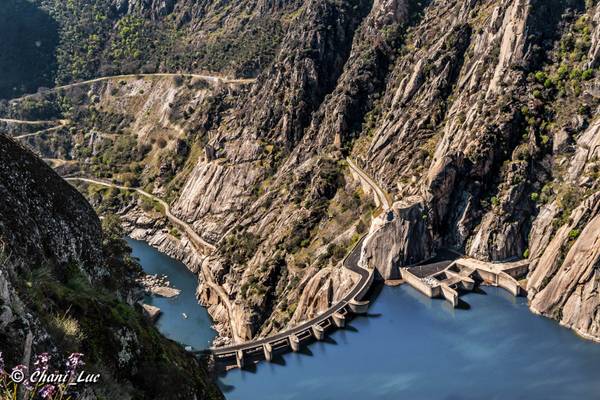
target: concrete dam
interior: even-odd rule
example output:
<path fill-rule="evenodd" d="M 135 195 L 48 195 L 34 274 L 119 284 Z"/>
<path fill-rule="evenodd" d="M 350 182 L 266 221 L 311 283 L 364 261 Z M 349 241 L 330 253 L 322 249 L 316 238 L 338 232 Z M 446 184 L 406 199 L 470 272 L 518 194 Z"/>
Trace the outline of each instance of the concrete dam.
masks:
<path fill-rule="evenodd" d="M 365 237 L 357 242 L 353 249 L 343 261 L 343 266 L 360 277 L 353 289 L 339 302 L 333 305 L 324 313 L 295 327 L 270 337 L 224 347 L 213 348 L 209 351 L 214 357 L 217 364 L 226 368 L 242 368 L 249 363 L 253 363 L 264 360 L 271 362 L 274 356 L 292 351 L 296 352 L 300 351 L 301 346 L 316 340 L 319 341 L 324 339 L 327 332 L 335 329 L 344 327 L 347 319 L 354 314 L 364 314 L 368 311 L 369 301 L 365 299 L 374 279 L 374 269 L 360 266 L 362 247 Z"/>

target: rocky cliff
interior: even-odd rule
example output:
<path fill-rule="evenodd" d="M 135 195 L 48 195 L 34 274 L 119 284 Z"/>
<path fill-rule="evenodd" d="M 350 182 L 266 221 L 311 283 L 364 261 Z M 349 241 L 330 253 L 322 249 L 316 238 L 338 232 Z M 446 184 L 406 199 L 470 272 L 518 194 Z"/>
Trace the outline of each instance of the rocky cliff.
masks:
<path fill-rule="evenodd" d="M 425 198 L 435 246 L 453 247 L 479 259 L 490 260 L 530 257 L 533 268 L 527 284 L 533 310 L 556 319 L 587 337 L 598 339 L 597 255 L 589 249 L 595 238 L 593 231 L 594 197 L 598 190 L 597 160 L 594 156 L 594 143 L 598 138 L 594 113 L 598 105 L 596 71 L 590 67 L 596 65 L 596 38 L 598 6 L 591 2 L 489 1 L 433 1 L 426 10 L 421 23 L 409 32 L 408 50 L 390 76 L 370 145 L 362 154 L 368 168 L 399 200 L 417 194 Z M 411 238 L 418 243 L 424 238 L 420 235 Z"/>
<path fill-rule="evenodd" d="M 0 293 L 1 305 L 0 322 L 0 340 L 3 359 L 8 369 L 19 364 L 30 365 L 33 355 L 48 352 L 57 363 L 50 368 L 59 368 L 71 352 L 83 352 L 87 371 L 101 374 L 102 385 L 79 386 L 80 393 L 87 398 L 144 398 L 161 399 L 223 398 L 210 380 L 204 367 L 177 345 L 161 336 L 143 316 L 138 302 L 141 292 L 134 280 L 141 269 L 130 257 L 121 238 L 118 226 L 101 225 L 99 219 L 84 197 L 29 151 L 0 134 Z"/>
<path fill-rule="evenodd" d="M 375 239 L 367 249 L 386 278 L 394 277 L 394 268 L 428 256 L 432 248 L 450 247 L 486 261 L 532 257 L 532 276 L 543 276 L 544 284 L 538 289 L 534 280 L 528 283 L 533 309 L 575 327 L 584 336 L 597 338 L 597 259 L 583 247 L 575 246 L 572 251 L 583 251 L 579 258 L 554 259 L 568 271 L 557 275 L 551 267 L 538 268 L 531 243 L 539 243 L 536 226 L 544 219 L 555 227 L 543 232 L 552 239 L 574 210 L 598 190 L 597 160 L 594 156 L 597 133 L 594 115 L 598 103 L 595 66 L 598 6 L 591 2 L 493 1 L 432 1 L 415 10 L 400 2 L 373 3 L 353 37 L 352 46 L 336 84 L 315 110 L 309 124 L 287 117 L 278 130 L 282 138 L 299 137 L 286 132 L 301 127 L 302 136 L 274 176 L 290 176 L 295 169 L 326 153 L 337 158 L 350 151 L 405 208 L 423 211 L 419 218 L 412 212 L 395 213 L 395 219 L 381 227 L 381 236 L 392 235 L 385 246 Z M 572 242 L 582 234 L 589 221 L 585 220 L 570 233 Z M 272 125 L 261 125 L 258 134 L 268 135 Z M 259 98 L 265 87 L 255 86 L 253 98 Z M 589 228 L 582 242 L 593 242 Z M 555 203 L 556 215 L 543 210 Z M 264 73 L 273 79 L 276 69 Z M 265 225 L 268 220 L 260 219 L 255 226 Z M 291 79 L 288 92 L 297 87 Z M 336 63 L 331 63 L 332 70 L 337 75 Z M 539 290 L 554 281 L 544 293 Z M 579 269 L 570 265 L 578 259 Z M 277 112 L 277 104 L 268 113 Z M 299 103 L 292 110 L 302 110 Z"/>
<path fill-rule="evenodd" d="M 266 335 L 325 309 L 352 283 L 339 264 L 344 254 L 369 227 L 380 211 L 350 172 L 344 159 L 349 155 L 394 197 L 395 206 L 374 224 L 364 252 L 385 279 L 397 277 L 398 267 L 430 257 L 437 249 L 450 248 L 480 259 L 498 261 L 529 256 L 532 270 L 526 284 L 533 310 L 558 320 L 586 337 L 598 339 L 598 255 L 595 251 L 598 180 L 598 70 L 600 5 L 591 0 L 454 0 L 406 1 L 328 0 L 238 2 L 226 13 L 219 2 L 188 2 L 183 0 L 146 2 L 120 1 L 112 3 L 118 15 L 141 18 L 149 24 L 181 17 L 180 25 L 195 41 L 211 26 L 222 25 L 221 35 L 236 32 L 244 39 L 255 18 L 268 18 L 278 26 L 269 58 L 250 53 L 258 80 L 246 91 L 209 93 L 197 112 L 168 113 L 168 120 L 186 128 L 190 135 L 164 134 L 192 150 L 180 153 L 167 176 L 129 167 L 130 178 L 141 177 L 144 187 L 170 200 L 173 212 L 217 248 L 212 254 L 192 255 L 188 240 L 165 223 L 151 206 L 134 199 L 87 188 L 99 207 L 109 199 L 113 209 L 127 215 L 128 228 L 188 262 L 202 276 L 198 294 L 219 322 L 222 342 Z M 135 94 L 142 101 L 168 92 L 175 109 L 185 110 L 193 97 L 184 89 L 172 89 L 172 83 Z M 128 96 L 135 91 L 126 85 L 119 93 L 96 89 L 97 103 L 108 109 L 117 96 Z M 135 119 L 143 122 L 143 108 L 130 106 Z M 100 148 L 91 164 L 99 165 L 104 151 Z M 111 171 L 110 177 L 124 183 L 125 178 Z M 166 148 L 180 148 L 177 142 L 168 140 Z M 86 173 L 106 172 L 100 165 Z"/>

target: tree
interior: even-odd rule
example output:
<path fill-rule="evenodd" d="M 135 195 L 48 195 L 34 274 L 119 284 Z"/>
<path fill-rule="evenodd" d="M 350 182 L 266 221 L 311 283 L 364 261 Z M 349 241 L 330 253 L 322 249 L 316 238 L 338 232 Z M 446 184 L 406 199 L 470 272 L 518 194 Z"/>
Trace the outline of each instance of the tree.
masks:
<path fill-rule="evenodd" d="M 122 229 L 120 218 L 114 214 L 107 214 L 102 221 L 103 238 L 102 242 L 105 253 L 110 257 L 121 258 L 125 255 L 130 253 L 129 247 L 124 239 L 125 233 L 123 227 Z"/>

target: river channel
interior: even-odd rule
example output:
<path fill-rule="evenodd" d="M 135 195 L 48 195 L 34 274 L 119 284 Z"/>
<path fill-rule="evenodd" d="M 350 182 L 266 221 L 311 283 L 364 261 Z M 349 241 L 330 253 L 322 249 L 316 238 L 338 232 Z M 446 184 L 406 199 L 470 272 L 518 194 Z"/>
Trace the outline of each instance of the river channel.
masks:
<path fill-rule="evenodd" d="M 515 298 L 501 289 L 484 287 L 481 293 L 472 293 L 462 297 L 471 309 L 452 309 L 445 301 L 428 299 L 407 285 L 383 288 L 372 304 L 368 316 L 356 318 L 349 323 L 349 328 L 333 332 L 326 341 L 312 344 L 302 352 L 284 355 L 274 363 L 261 363 L 249 371 L 233 370 L 219 378 L 219 383 L 228 400 L 317 400 L 442 399 L 446 400 L 515 399 L 600 399 L 600 345 L 582 339 L 553 321 L 534 315 L 528 310 L 526 298 Z M 147 273 L 165 273 L 175 287 L 183 291 L 176 299 L 153 298 L 148 301 L 164 310 L 157 327 L 168 337 L 198 349 L 207 347 L 214 336 L 209 315 L 204 308 L 198 305 L 195 298 L 196 278 L 183 264 L 159 252 L 143 242 L 127 240 Z M 188 319 L 181 317 L 186 312 Z"/>

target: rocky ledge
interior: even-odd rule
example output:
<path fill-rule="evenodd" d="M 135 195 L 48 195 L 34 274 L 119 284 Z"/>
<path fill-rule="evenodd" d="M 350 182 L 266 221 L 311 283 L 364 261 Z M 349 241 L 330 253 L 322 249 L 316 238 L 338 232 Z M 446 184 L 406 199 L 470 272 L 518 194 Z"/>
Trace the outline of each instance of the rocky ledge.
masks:
<path fill-rule="evenodd" d="M 162 311 L 157 307 L 151 305 L 145 304 L 141 304 L 144 311 L 144 315 L 153 323 L 155 323 L 159 316 L 161 315 Z"/>
<path fill-rule="evenodd" d="M 172 287 L 166 275 L 142 275 L 138 282 L 143 286 L 146 293 L 157 296 L 163 297 L 170 298 L 178 296 L 181 292 L 180 290 Z"/>

